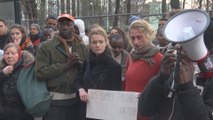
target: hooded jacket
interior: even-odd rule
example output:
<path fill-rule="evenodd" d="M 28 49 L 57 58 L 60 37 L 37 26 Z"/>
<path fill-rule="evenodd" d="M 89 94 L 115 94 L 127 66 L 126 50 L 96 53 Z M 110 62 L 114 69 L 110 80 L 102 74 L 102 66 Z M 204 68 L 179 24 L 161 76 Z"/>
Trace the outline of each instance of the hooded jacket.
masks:
<path fill-rule="evenodd" d="M 85 45 L 89 45 L 89 39 L 87 35 L 86 37 L 85 30 L 85 26 L 84 21 L 80 19 L 76 19 L 74 22 L 74 24 L 78 27 L 80 35 L 78 35 L 82 38 Z"/>

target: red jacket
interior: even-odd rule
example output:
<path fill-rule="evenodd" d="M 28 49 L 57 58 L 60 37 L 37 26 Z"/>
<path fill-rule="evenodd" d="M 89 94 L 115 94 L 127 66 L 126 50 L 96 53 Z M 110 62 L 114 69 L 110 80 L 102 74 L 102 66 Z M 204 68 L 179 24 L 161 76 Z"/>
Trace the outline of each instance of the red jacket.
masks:
<path fill-rule="evenodd" d="M 159 51 L 157 54 L 153 56 L 153 61 L 154 59 L 155 64 L 150 65 L 150 64 L 143 60 L 139 60 L 133 61 L 130 56 L 128 57 L 127 62 L 126 68 L 125 83 L 125 91 L 126 91 L 142 92 L 143 91 L 148 81 L 159 72 L 160 68 L 160 63 L 163 57 L 163 56 Z"/>
<path fill-rule="evenodd" d="M 125 77 L 124 86 L 125 91 L 142 92 L 144 89 L 149 80 L 159 72 L 160 68 L 160 63 L 163 57 L 163 56 L 159 51 L 157 54 L 153 56 L 153 61 L 154 59 L 155 64 L 150 65 L 150 64 L 143 60 L 139 60 L 133 61 L 130 56 L 127 58 L 126 69 Z M 139 115 L 137 119 L 138 120 L 150 120 L 150 118 L 141 116 Z"/>

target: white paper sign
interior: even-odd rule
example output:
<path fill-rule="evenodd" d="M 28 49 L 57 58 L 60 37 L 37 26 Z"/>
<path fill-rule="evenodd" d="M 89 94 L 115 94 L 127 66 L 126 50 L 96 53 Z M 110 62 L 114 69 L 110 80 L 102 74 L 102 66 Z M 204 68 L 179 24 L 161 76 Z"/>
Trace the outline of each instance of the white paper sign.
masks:
<path fill-rule="evenodd" d="M 97 90 L 89 89 L 88 92 L 88 98 L 89 100 L 87 104 L 87 112 L 86 114 L 87 118 L 93 118 L 107 120 L 137 120 L 138 99 L 138 92 L 134 92 L 118 91 L 99 90 Z"/>

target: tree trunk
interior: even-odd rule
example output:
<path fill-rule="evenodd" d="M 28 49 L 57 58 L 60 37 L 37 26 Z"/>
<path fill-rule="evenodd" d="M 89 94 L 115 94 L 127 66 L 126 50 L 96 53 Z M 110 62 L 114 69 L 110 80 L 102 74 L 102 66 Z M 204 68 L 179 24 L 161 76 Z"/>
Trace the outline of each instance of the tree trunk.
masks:
<path fill-rule="evenodd" d="M 131 13 L 131 0 L 126 0 L 127 13 Z M 127 26 L 129 22 L 130 15 L 128 15 L 126 21 Z"/>
<path fill-rule="evenodd" d="M 80 11 L 81 13 L 80 9 L 80 0 L 77 0 L 77 11 L 76 15 L 79 16 L 80 16 Z M 74 0 L 74 1 L 75 1 L 76 0 Z M 81 15 L 82 15 L 83 14 L 81 14 Z"/>
<path fill-rule="evenodd" d="M 179 0 L 171 0 L 170 6 L 171 4 L 171 9 L 180 9 L 180 4 Z"/>
<path fill-rule="evenodd" d="M 115 14 L 118 14 L 119 12 L 120 4 L 120 0 L 116 0 L 116 3 Z M 113 26 L 118 26 L 118 16 L 116 16 L 115 15 L 114 20 Z"/>
<path fill-rule="evenodd" d="M 162 10 L 161 8 L 162 12 L 162 18 L 166 18 L 166 13 L 165 15 L 166 11 L 166 0 L 162 0 Z"/>
<path fill-rule="evenodd" d="M 186 0 L 183 0 L 183 4 L 182 9 L 185 9 L 185 4 Z"/>
<path fill-rule="evenodd" d="M 206 0 L 206 10 L 208 11 L 209 10 L 209 6 L 210 2 L 209 0 Z"/>
<path fill-rule="evenodd" d="M 199 7 L 197 8 L 201 9 L 202 7 L 202 0 L 199 0 Z"/>
<path fill-rule="evenodd" d="M 45 21 L 47 13 L 46 10 L 47 12 L 46 7 L 46 0 L 41 0 L 40 9 L 41 9 L 40 12 L 41 10 L 40 14 L 41 12 L 40 17 L 40 21 L 41 19 L 40 23 L 41 27 L 44 26 L 44 22 L 42 21 Z"/>
<path fill-rule="evenodd" d="M 70 0 L 66 0 L 66 10 L 68 14 L 72 13 L 70 11 Z"/>
<path fill-rule="evenodd" d="M 57 15 L 61 14 L 60 13 L 60 9 L 57 9 Z M 59 0 L 57 0 L 57 5 L 59 8 Z"/>
<path fill-rule="evenodd" d="M 65 1 L 63 0 L 61 0 L 61 12 L 62 14 L 65 13 Z"/>
<path fill-rule="evenodd" d="M 76 16 L 76 7 L 75 0 L 72 0 L 72 15 L 77 17 L 79 16 Z M 79 0 L 77 0 L 77 1 L 78 1 Z"/>
<path fill-rule="evenodd" d="M 29 24 L 33 24 L 32 23 L 36 21 L 33 21 L 37 19 L 37 5 L 35 0 L 30 0 L 32 1 L 26 0 L 22 0 L 22 2 L 21 0 L 22 4 L 24 7 L 27 14 L 27 16 L 26 16 L 29 20 Z"/>

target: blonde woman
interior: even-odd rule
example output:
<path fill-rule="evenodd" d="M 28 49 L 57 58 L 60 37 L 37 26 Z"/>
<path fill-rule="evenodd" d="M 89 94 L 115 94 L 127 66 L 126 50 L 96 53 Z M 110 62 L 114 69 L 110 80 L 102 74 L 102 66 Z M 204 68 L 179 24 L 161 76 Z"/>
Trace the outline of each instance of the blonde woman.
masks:
<path fill-rule="evenodd" d="M 88 59 L 84 61 L 82 70 L 78 75 L 77 79 L 76 80 L 76 85 L 79 92 L 80 99 L 82 102 L 81 111 L 82 115 L 80 116 L 83 117 L 79 120 L 91 120 L 93 119 L 86 118 L 86 104 L 88 100 L 88 96 L 87 91 L 88 89 L 92 89 L 113 90 L 121 90 L 121 66 L 112 58 L 111 51 L 109 45 L 109 43 L 106 32 L 100 27 L 98 27 L 98 28 L 90 32 L 89 37 L 89 57 Z"/>
<path fill-rule="evenodd" d="M 158 48 L 152 44 L 152 41 L 154 37 L 154 31 L 151 26 L 147 21 L 141 19 L 133 22 L 130 26 L 129 31 L 129 35 L 132 46 L 133 44 L 133 49 L 130 54 L 130 55 L 127 59 L 126 71 L 124 85 L 125 92 L 126 91 L 144 92 L 143 91 L 147 83 L 151 78 L 157 74 L 160 68 L 160 62 L 163 57 Z M 138 120 L 150 120 L 147 118 L 138 118 Z"/>

